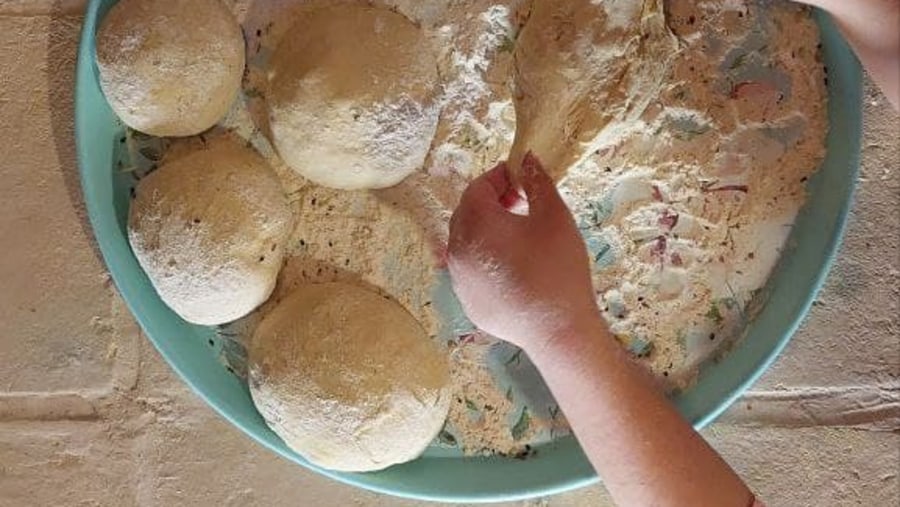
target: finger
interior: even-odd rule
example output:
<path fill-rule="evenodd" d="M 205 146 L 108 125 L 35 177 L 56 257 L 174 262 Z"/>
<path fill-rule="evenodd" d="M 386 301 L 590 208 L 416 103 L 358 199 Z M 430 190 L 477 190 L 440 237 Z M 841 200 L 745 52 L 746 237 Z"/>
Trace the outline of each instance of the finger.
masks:
<path fill-rule="evenodd" d="M 471 182 L 462 195 L 457 211 L 477 210 L 504 210 L 503 200 L 511 187 L 506 163 L 502 163 L 486 172 Z"/>
<path fill-rule="evenodd" d="M 472 181 L 463 193 L 459 204 L 453 213 L 450 222 L 450 249 L 473 240 L 494 236 L 497 230 L 511 227 L 518 217 L 512 214 L 505 208 L 512 188 L 509 180 L 508 169 L 504 162 L 494 168 Z"/>
<path fill-rule="evenodd" d="M 540 161 L 530 150 L 525 156 L 522 163 L 521 178 L 522 187 L 525 192 L 529 207 L 529 215 L 540 215 L 560 210 L 565 206 L 554 182 L 544 169 Z"/>

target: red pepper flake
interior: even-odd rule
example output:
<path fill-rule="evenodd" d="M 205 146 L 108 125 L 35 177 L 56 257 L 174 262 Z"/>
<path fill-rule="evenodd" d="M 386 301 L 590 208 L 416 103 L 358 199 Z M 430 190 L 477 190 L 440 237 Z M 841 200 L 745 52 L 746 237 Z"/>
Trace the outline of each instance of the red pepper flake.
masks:
<path fill-rule="evenodd" d="M 652 254 L 660 256 L 664 255 L 667 249 L 667 238 L 664 236 L 658 236 L 655 241 L 654 246 L 650 249 Z"/>
<path fill-rule="evenodd" d="M 671 259 L 671 263 L 675 266 L 683 266 L 683 260 L 680 255 L 676 252 L 674 252 L 673 254 L 672 252 L 670 259 Z"/>
<path fill-rule="evenodd" d="M 666 209 L 663 213 L 658 220 L 658 225 L 663 228 L 670 230 L 674 229 L 678 223 L 680 215 L 668 209 Z"/>
<path fill-rule="evenodd" d="M 718 187 L 709 187 L 701 189 L 704 192 L 714 192 L 735 191 L 745 193 L 749 193 L 749 189 L 748 185 L 725 185 Z"/>
<path fill-rule="evenodd" d="M 664 200 L 663 196 L 658 186 L 656 185 L 652 185 L 652 193 L 654 200 L 658 201 L 659 202 L 663 202 Z"/>
<path fill-rule="evenodd" d="M 777 94 L 779 100 L 781 95 L 773 84 L 749 81 L 739 83 L 734 86 L 731 91 L 730 98 L 735 99 L 742 99 L 771 94 L 773 95 Z"/>
<path fill-rule="evenodd" d="M 459 343 L 464 345 L 473 343 L 475 341 L 476 335 L 475 333 L 471 333 L 469 334 L 463 335 L 459 337 Z"/>

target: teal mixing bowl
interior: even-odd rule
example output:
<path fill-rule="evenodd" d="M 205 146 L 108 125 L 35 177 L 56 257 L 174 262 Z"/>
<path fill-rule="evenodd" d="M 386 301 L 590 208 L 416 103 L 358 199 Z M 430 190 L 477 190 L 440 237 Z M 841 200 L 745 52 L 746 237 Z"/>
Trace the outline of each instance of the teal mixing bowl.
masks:
<path fill-rule="evenodd" d="M 84 198 L 96 239 L 117 287 L 150 340 L 177 373 L 216 411 L 252 438 L 286 458 L 342 482 L 391 495 L 430 500 L 477 502 L 510 500 L 549 495 L 594 483 L 598 478 L 572 436 L 538 448 L 535 456 L 525 460 L 463 457 L 444 450 L 431 450 L 415 461 L 376 473 L 361 474 L 337 473 L 316 468 L 288 448 L 266 425 L 252 403 L 246 384 L 223 368 L 210 344 L 217 339 L 212 329 L 191 325 L 180 319 L 161 301 L 132 254 L 125 235 L 131 178 L 115 168 L 122 156 L 124 128 L 105 101 L 99 85 L 94 57 L 96 24 L 115 0 L 92 0 L 88 3 L 78 58 L 76 86 L 76 142 Z M 767 302 L 750 325 L 745 338 L 722 360 L 704 367 L 695 386 L 678 396 L 675 401 L 682 414 L 698 428 L 712 421 L 767 369 L 795 332 L 823 282 L 842 235 L 856 177 L 861 133 L 861 70 L 853 54 L 828 17 L 818 13 L 828 74 L 830 129 L 827 141 L 828 153 L 823 166 L 809 182 L 809 198 L 794 227 L 788 249 L 766 287 Z"/>

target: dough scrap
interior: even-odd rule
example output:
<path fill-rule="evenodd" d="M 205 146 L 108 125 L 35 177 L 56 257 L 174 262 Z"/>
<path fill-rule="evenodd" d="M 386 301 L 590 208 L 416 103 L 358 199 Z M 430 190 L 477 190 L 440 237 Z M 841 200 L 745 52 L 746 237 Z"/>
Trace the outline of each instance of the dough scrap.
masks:
<path fill-rule="evenodd" d="M 517 39 L 515 50 L 515 100 L 517 123 L 516 135 L 509 159 L 513 174 L 517 174 L 525 154 L 530 150 L 536 154 L 556 181 L 561 179 L 569 168 L 580 163 L 612 136 L 617 123 L 639 118 L 658 92 L 671 66 L 671 61 L 677 49 L 677 41 L 666 25 L 663 0 L 563 0 L 559 1 L 533 1 L 531 13 Z"/>
<path fill-rule="evenodd" d="M 212 140 L 207 149 L 199 150 L 167 163 L 141 180 L 136 189 L 129 213 L 128 238 L 135 256 L 165 303 L 188 322 L 204 325 L 218 325 L 235 320 L 247 314 L 267 299 L 274 288 L 283 259 L 287 239 L 293 225 L 293 218 L 279 180 L 263 158 L 252 150 L 229 139 Z"/>
<path fill-rule="evenodd" d="M 249 348 L 249 386 L 254 402 L 270 427 L 293 449 L 315 465 L 332 470 L 361 472 L 378 470 L 417 458 L 442 428 L 450 407 L 448 359 L 431 340 L 419 324 L 400 304 L 368 290 L 344 282 L 302 286 L 277 305 L 258 326 Z"/>
<path fill-rule="evenodd" d="M 273 143 L 282 159 L 296 171 L 317 184 L 340 189 L 372 189 L 393 186 L 423 166 L 438 124 L 440 108 L 437 102 L 438 81 L 436 61 L 421 30 L 401 14 L 380 7 L 340 4 L 304 10 L 279 44 L 270 62 L 269 83 L 266 99 Z"/>
<path fill-rule="evenodd" d="M 244 40 L 240 27 L 229 9 L 219 0 L 121 0 L 113 6 L 100 25 L 96 38 L 96 57 L 101 87 L 111 107 L 124 123 L 137 130 L 154 136 L 189 136 L 205 131 L 217 123 L 228 111 L 239 91 L 244 67 Z"/>

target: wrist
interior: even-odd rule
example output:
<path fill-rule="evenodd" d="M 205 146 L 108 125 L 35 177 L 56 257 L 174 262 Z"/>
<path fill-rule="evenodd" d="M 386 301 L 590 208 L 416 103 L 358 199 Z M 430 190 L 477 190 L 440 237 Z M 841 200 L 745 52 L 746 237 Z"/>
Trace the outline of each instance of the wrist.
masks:
<path fill-rule="evenodd" d="M 540 357 L 549 356 L 557 356 L 561 353 L 578 353 L 587 347 L 600 345 L 615 344 L 605 322 L 597 311 L 571 317 L 562 322 L 546 335 L 544 339 L 532 341 L 523 347 L 526 353 L 534 360 Z"/>

